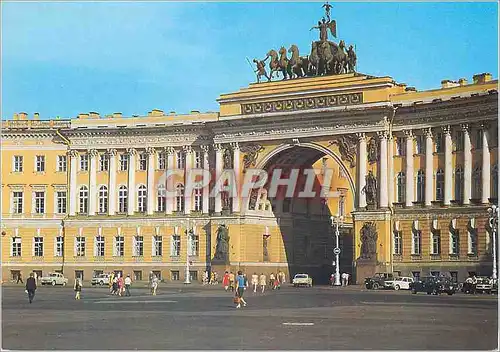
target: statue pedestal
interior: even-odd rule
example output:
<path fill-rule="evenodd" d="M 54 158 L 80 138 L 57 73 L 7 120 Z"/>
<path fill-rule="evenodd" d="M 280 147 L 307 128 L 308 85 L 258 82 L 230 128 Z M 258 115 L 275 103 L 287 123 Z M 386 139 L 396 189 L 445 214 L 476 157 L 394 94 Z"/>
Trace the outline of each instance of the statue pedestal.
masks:
<path fill-rule="evenodd" d="M 373 276 L 377 271 L 377 260 L 375 259 L 370 259 L 358 258 L 356 261 L 356 283 L 362 285 L 364 284 L 365 278 L 368 278 Z"/>
<path fill-rule="evenodd" d="M 226 271 L 230 272 L 231 271 L 230 264 L 222 261 L 212 261 L 211 266 L 211 271 L 213 272 L 217 272 L 219 277 L 219 282 L 222 282 L 222 278 L 225 272 Z"/>

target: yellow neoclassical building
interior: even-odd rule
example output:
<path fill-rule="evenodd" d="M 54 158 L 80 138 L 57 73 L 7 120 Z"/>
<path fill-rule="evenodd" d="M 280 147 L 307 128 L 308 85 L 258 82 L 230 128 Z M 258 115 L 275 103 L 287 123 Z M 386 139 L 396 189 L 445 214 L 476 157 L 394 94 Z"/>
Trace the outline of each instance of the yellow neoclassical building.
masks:
<path fill-rule="evenodd" d="M 91 111 L 70 119 L 39 120 L 37 114 L 17 113 L 12 120 L 2 120 L 2 280 L 9 281 L 20 273 L 60 271 L 70 278 L 81 275 L 86 281 L 99 272 L 117 271 L 130 275 L 136 280 L 146 280 L 150 270 L 166 281 L 184 280 L 186 271 L 197 281 L 206 269 L 272 273 L 281 270 L 289 275 L 308 271 L 317 282 L 326 281 L 333 270 L 336 220 L 340 221 L 340 270 L 351 273 L 358 282 L 379 270 L 415 276 L 441 273 L 462 280 L 471 273 L 489 275 L 492 269 L 492 230 L 489 226 L 487 208 L 498 199 L 498 82 L 488 74 L 476 74 L 470 82 L 443 80 L 439 89 L 419 92 L 390 78 L 351 73 L 254 84 L 219 98 L 220 112 L 179 115 L 154 109 L 145 116 L 126 117 L 119 113 L 103 116 Z M 286 195 L 285 186 L 273 197 L 269 182 L 246 197 L 228 198 L 224 192 L 211 196 L 217 178 L 229 168 L 240 186 L 250 169 L 283 170 L 283 178 L 291 177 L 291 170 L 314 169 L 314 184 L 327 184 L 334 197 Z M 192 169 L 204 169 L 213 176 L 209 187 L 187 190 L 186 177 Z M 167 170 L 183 170 L 166 179 Z"/>

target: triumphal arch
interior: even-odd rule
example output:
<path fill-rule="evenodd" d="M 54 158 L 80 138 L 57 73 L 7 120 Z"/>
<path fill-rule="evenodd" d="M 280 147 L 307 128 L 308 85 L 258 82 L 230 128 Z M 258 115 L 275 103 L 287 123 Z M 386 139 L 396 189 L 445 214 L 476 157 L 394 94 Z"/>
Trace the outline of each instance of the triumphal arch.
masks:
<path fill-rule="evenodd" d="M 70 277 L 83 276 L 85 281 L 100 272 L 118 271 L 144 281 L 151 270 L 166 281 L 184 280 L 188 272 L 192 280 L 200 279 L 204 270 L 262 272 L 310 273 L 317 282 L 325 282 L 334 270 L 337 226 L 339 231 L 340 271 L 350 273 L 358 282 L 378 271 L 418 276 L 439 273 L 462 279 L 470 273 L 491 274 L 493 232 L 488 222 L 487 208 L 498 199 L 497 143 L 498 82 L 485 72 L 468 79 L 442 79 L 440 88 L 421 92 L 388 76 L 378 77 L 356 72 L 356 55 L 352 45 L 335 41 L 336 25 L 327 6 L 325 15 L 315 27 L 320 33 L 307 56 L 300 56 L 297 44 L 270 50 L 264 59 L 255 59 L 257 83 L 219 97 L 220 111 L 180 115 L 152 109 L 146 116 L 125 117 L 118 113 L 103 116 L 93 112 L 71 119 L 39 120 L 21 112 L 10 121 L 2 121 L 2 202 L 3 206 L 2 251 L 3 281 L 20 273 L 62 271 Z"/>

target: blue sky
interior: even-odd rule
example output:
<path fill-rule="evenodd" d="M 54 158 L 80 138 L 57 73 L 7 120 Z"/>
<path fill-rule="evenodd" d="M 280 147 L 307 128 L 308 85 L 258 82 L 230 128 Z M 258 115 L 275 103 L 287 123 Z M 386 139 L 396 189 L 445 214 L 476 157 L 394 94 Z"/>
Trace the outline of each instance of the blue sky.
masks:
<path fill-rule="evenodd" d="M 297 44 L 303 56 L 310 51 L 311 41 L 318 39 L 318 31 L 308 31 L 323 15 L 322 3 L 277 3 L 124 2 L 120 3 L 100 2 L 2 2 L 2 118 L 11 118 L 14 112 L 40 113 L 41 118 L 73 117 L 82 112 L 96 111 L 103 115 L 115 112 L 142 115 L 155 108 L 182 113 L 192 110 L 218 111 L 217 96 L 234 91 L 254 81 L 254 75 L 245 59 L 264 58 L 268 50 Z M 442 79 L 472 78 L 473 73 L 489 72 L 498 78 L 498 3 L 334 3 L 331 17 L 336 19 L 338 39 L 357 46 L 358 72 L 374 75 L 388 75 L 420 90 L 438 88 Z"/>

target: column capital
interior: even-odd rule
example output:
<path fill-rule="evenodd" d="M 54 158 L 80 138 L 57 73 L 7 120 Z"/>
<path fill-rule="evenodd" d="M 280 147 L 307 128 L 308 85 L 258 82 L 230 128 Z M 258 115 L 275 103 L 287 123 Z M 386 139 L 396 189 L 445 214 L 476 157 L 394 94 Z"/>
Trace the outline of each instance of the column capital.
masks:
<path fill-rule="evenodd" d="M 379 131 L 378 130 L 377 135 L 380 140 L 388 139 L 389 137 L 389 131 Z"/>
<path fill-rule="evenodd" d="M 183 146 L 182 148 L 185 154 L 191 154 L 193 151 L 191 146 Z"/>
<path fill-rule="evenodd" d="M 470 125 L 466 123 L 464 123 L 459 126 L 461 126 L 461 130 L 465 133 L 470 133 Z"/>
<path fill-rule="evenodd" d="M 209 145 L 201 145 L 200 148 L 204 153 L 208 153 L 210 149 Z"/>
<path fill-rule="evenodd" d="M 146 153 L 149 155 L 154 155 L 156 153 L 156 149 L 152 147 L 148 147 L 147 149 L 146 147 Z"/>
<path fill-rule="evenodd" d="M 220 151 L 224 151 L 225 148 L 224 148 L 222 144 L 217 143 L 213 145 L 214 150 L 220 152 Z"/>
<path fill-rule="evenodd" d="M 97 149 L 90 149 L 88 152 L 91 157 L 95 157 L 99 154 Z"/>
<path fill-rule="evenodd" d="M 233 150 L 239 150 L 240 148 L 238 142 L 231 142 L 230 145 Z"/>
<path fill-rule="evenodd" d="M 168 147 L 164 147 L 164 151 L 168 154 L 166 155 L 173 155 L 175 153 L 175 149 L 173 147 L 169 146 Z"/>
<path fill-rule="evenodd" d="M 116 156 L 117 154 L 117 150 L 113 148 L 107 150 L 108 155 L 112 156 Z"/>
<path fill-rule="evenodd" d="M 357 132 L 356 135 L 357 139 L 358 137 L 358 142 L 365 141 L 366 141 L 366 134 L 363 132 Z"/>
<path fill-rule="evenodd" d="M 72 149 L 73 150 L 69 150 L 67 153 L 67 155 L 73 158 L 79 157 L 78 156 L 79 154 L 77 150 Z"/>
<path fill-rule="evenodd" d="M 404 130 L 403 132 L 404 134 L 407 139 L 413 139 L 415 136 L 413 132 L 414 131 L 410 129 L 408 130 Z"/>
<path fill-rule="evenodd" d="M 433 133 L 432 128 L 428 127 L 430 128 L 426 128 L 422 129 L 423 133 L 424 134 L 426 138 L 431 138 L 433 137 Z"/>
<path fill-rule="evenodd" d="M 451 126 L 449 125 L 444 125 L 446 126 L 442 126 L 442 131 L 444 135 L 451 135 Z"/>
<path fill-rule="evenodd" d="M 479 124 L 479 128 L 483 130 L 483 131 L 487 131 L 491 126 L 489 122 L 480 122 Z"/>
<path fill-rule="evenodd" d="M 128 155 L 133 155 L 137 154 L 137 150 L 134 148 L 128 148 L 126 151 Z"/>

